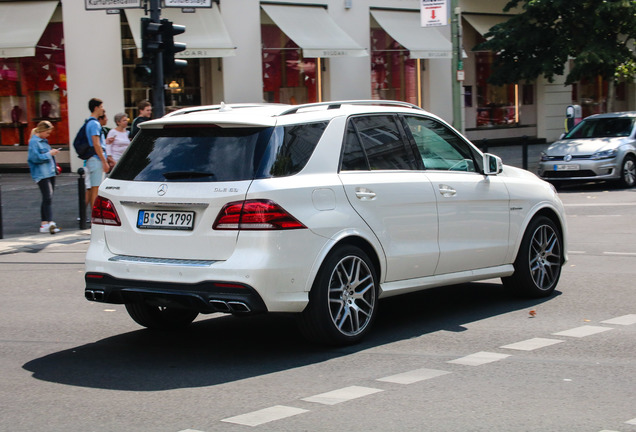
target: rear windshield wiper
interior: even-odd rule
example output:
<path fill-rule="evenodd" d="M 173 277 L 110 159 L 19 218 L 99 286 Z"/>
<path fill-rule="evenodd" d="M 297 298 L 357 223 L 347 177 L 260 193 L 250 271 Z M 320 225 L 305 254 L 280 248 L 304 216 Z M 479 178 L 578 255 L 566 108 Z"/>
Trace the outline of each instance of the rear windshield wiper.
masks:
<path fill-rule="evenodd" d="M 166 172 L 161 174 L 168 180 L 179 179 L 188 179 L 208 177 L 213 177 L 216 175 L 212 172 L 194 171 L 174 171 L 170 172 Z"/>

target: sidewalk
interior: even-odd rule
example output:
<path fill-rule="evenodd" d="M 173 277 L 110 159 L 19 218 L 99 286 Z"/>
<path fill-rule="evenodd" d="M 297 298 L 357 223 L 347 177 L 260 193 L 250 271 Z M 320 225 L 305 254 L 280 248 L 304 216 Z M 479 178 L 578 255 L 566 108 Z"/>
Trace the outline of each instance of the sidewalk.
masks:
<path fill-rule="evenodd" d="M 42 248 L 51 243 L 66 243 L 90 239 L 90 228 L 86 230 L 79 230 L 79 220 L 78 175 L 74 173 L 63 173 L 56 178 L 56 186 L 53 201 L 53 210 L 54 220 L 63 230 L 55 235 L 39 233 L 41 196 L 38 186 L 32 179 L 29 173 L 1 173 L 0 178 L 0 194 L 2 209 L 2 231 L 3 237 L 0 241 L 0 253 L 18 250 L 28 247 Z"/>
<path fill-rule="evenodd" d="M 38 249 L 52 243 L 64 243 L 81 241 L 90 239 L 90 227 L 86 230 L 79 230 L 79 211 L 78 180 L 79 176 L 75 173 L 64 173 L 56 178 L 56 186 L 53 201 L 53 209 L 54 219 L 62 231 L 55 235 L 39 233 L 41 195 L 39 189 L 28 173 L 1 173 L 0 178 L 0 194 L 2 209 L 2 233 L 4 239 L 0 239 L 0 254 L 31 247 Z M 488 152 L 501 156 L 505 164 L 522 168 L 522 146 L 517 145 L 488 148 Z M 548 144 L 534 144 L 528 146 L 528 170 L 536 173 L 541 150 L 547 148 Z M 87 218 L 91 216 L 87 209 Z"/>

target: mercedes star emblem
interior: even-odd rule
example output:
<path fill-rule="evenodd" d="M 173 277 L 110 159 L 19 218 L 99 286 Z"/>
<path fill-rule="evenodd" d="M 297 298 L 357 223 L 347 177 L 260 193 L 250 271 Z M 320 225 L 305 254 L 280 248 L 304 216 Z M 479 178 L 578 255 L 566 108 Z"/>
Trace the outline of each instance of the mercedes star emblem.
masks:
<path fill-rule="evenodd" d="M 168 187 L 168 185 L 166 184 L 162 184 L 158 187 L 157 192 L 157 193 L 159 196 L 163 196 L 166 194 Z"/>

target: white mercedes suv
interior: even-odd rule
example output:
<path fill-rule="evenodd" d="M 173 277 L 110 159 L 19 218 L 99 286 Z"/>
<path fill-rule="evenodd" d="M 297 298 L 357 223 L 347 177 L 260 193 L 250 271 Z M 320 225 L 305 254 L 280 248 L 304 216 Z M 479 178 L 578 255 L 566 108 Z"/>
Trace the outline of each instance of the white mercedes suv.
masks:
<path fill-rule="evenodd" d="M 140 132 L 108 178 L 101 185 L 92 213 L 91 243 L 86 256 L 85 297 L 91 301 L 124 304 L 131 317 L 143 327 L 166 329 L 188 326 L 199 314 L 223 312 L 237 315 L 268 312 L 297 313 L 303 333 L 317 342 L 340 345 L 355 343 L 369 333 L 381 298 L 433 287 L 501 277 L 505 286 L 525 295 L 540 297 L 553 294 L 566 258 L 566 229 L 563 206 L 553 187 L 528 171 L 506 166 L 494 155 L 484 154 L 441 119 L 411 104 L 387 101 L 346 101 L 301 105 L 225 105 L 188 108 L 142 124 Z"/>

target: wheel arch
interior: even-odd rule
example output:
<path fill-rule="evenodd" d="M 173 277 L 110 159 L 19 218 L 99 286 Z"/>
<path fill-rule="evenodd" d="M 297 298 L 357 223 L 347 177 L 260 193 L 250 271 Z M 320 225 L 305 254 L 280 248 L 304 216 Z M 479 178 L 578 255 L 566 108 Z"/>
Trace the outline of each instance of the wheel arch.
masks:
<path fill-rule="evenodd" d="M 385 269 L 383 252 L 380 245 L 375 245 L 373 242 L 356 232 L 343 233 L 331 242 L 327 244 L 316 260 L 311 270 L 310 275 L 307 280 L 306 292 L 310 292 L 316 278 L 323 264 L 329 255 L 340 247 L 347 245 L 351 245 L 360 248 L 369 258 L 372 262 L 379 282 L 383 280 Z"/>
<path fill-rule="evenodd" d="M 562 219 L 558 211 L 550 206 L 544 206 L 539 208 L 527 217 L 523 226 L 518 233 L 518 237 L 516 240 L 514 254 L 512 258 L 513 263 L 516 259 L 525 233 L 532 221 L 539 217 L 543 216 L 551 220 L 555 224 L 559 231 L 559 235 L 563 251 L 562 264 L 567 263 L 567 246 L 566 242 L 567 236 L 567 226 L 564 219 Z"/>

